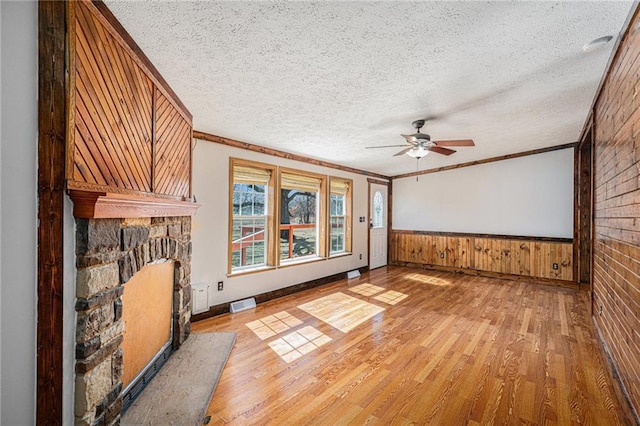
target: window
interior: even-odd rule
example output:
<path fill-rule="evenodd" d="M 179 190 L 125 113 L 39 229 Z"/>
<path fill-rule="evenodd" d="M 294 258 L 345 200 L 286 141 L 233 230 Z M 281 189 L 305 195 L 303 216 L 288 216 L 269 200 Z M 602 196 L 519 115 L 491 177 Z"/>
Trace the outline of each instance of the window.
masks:
<path fill-rule="evenodd" d="M 279 253 L 281 263 L 295 259 L 309 257 L 318 257 L 324 255 L 325 240 L 324 236 L 325 204 L 325 177 L 309 173 L 286 169 L 282 169 L 280 175 L 280 226 L 279 233 L 280 240 Z"/>
<path fill-rule="evenodd" d="M 345 205 L 345 195 L 331 193 L 330 199 L 330 254 L 339 253 L 345 251 L 345 218 L 346 214 Z"/>
<path fill-rule="evenodd" d="M 352 180 L 328 176 L 235 158 L 230 158 L 228 274 L 232 275 L 248 273 L 264 269 L 301 263 L 351 253 L 352 227 Z"/>
<path fill-rule="evenodd" d="M 239 160 L 232 159 L 231 166 L 232 175 L 230 193 L 231 197 L 230 244 L 230 250 L 229 269 L 230 273 L 256 268 L 263 267 L 274 264 L 273 253 L 269 246 L 273 238 L 273 187 L 275 171 L 273 167 Z"/>
<path fill-rule="evenodd" d="M 233 231 L 232 242 L 233 246 L 232 265 L 235 268 L 266 265 L 265 233 L 267 218 L 265 193 L 267 184 L 256 184 L 234 183 L 233 200 Z"/>
<path fill-rule="evenodd" d="M 384 227 L 384 200 L 382 195 L 380 191 L 376 191 L 374 195 L 373 202 L 373 206 L 372 224 L 373 228 L 380 228 Z"/>
<path fill-rule="evenodd" d="M 330 256 L 351 251 L 351 190 L 352 182 L 349 180 L 331 177 L 330 180 L 329 232 L 330 248 Z"/>

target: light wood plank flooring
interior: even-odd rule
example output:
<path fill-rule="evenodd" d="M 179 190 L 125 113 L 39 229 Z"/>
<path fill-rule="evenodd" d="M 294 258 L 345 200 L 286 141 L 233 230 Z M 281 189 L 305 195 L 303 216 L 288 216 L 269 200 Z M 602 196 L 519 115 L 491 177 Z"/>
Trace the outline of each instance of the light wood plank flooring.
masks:
<path fill-rule="evenodd" d="M 437 425 L 516 424 L 560 425 L 579 424 L 606 425 L 624 424 L 623 415 L 601 363 L 589 315 L 587 292 L 535 284 L 397 267 L 380 268 L 351 281 L 343 280 L 259 305 L 255 310 L 220 316 L 192 324 L 192 332 L 237 331 L 237 341 L 208 410 L 212 424 L 332 425 L 337 424 L 433 424 Z M 385 310 L 371 316 L 379 307 Z"/>

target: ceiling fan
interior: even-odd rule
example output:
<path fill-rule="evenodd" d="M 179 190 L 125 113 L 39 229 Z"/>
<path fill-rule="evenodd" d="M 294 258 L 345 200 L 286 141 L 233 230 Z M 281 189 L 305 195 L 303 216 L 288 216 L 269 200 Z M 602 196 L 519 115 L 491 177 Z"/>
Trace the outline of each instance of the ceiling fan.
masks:
<path fill-rule="evenodd" d="M 413 121 L 412 126 L 416 129 L 416 133 L 409 135 L 400 135 L 405 138 L 407 143 L 402 145 L 394 145 L 365 147 L 369 149 L 395 147 L 403 147 L 405 148 L 393 156 L 399 156 L 406 154 L 412 157 L 419 159 L 432 152 L 444 155 L 451 155 L 457 151 L 444 147 L 453 146 L 475 146 L 473 140 L 469 139 L 432 141 L 431 136 L 420 132 L 425 123 L 424 119 Z"/>

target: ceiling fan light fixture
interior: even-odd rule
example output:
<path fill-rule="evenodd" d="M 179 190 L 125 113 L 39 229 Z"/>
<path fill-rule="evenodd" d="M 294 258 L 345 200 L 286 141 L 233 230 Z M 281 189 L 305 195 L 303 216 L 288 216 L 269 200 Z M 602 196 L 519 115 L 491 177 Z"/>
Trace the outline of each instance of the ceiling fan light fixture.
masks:
<path fill-rule="evenodd" d="M 428 155 L 430 151 L 426 150 L 424 147 L 420 146 L 407 151 L 407 155 L 414 158 L 419 159 Z"/>

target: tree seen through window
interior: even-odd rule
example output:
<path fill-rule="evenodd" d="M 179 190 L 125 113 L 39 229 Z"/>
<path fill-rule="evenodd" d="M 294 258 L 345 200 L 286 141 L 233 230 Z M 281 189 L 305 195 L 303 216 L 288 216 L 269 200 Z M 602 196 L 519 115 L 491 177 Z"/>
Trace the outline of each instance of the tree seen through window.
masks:
<path fill-rule="evenodd" d="M 317 254 L 318 233 L 316 219 L 318 205 L 318 193 L 293 189 L 282 188 L 281 193 L 281 209 L 280 216 L 281 220 L 280 235 L 280 255 L 282 260 Z"/>

